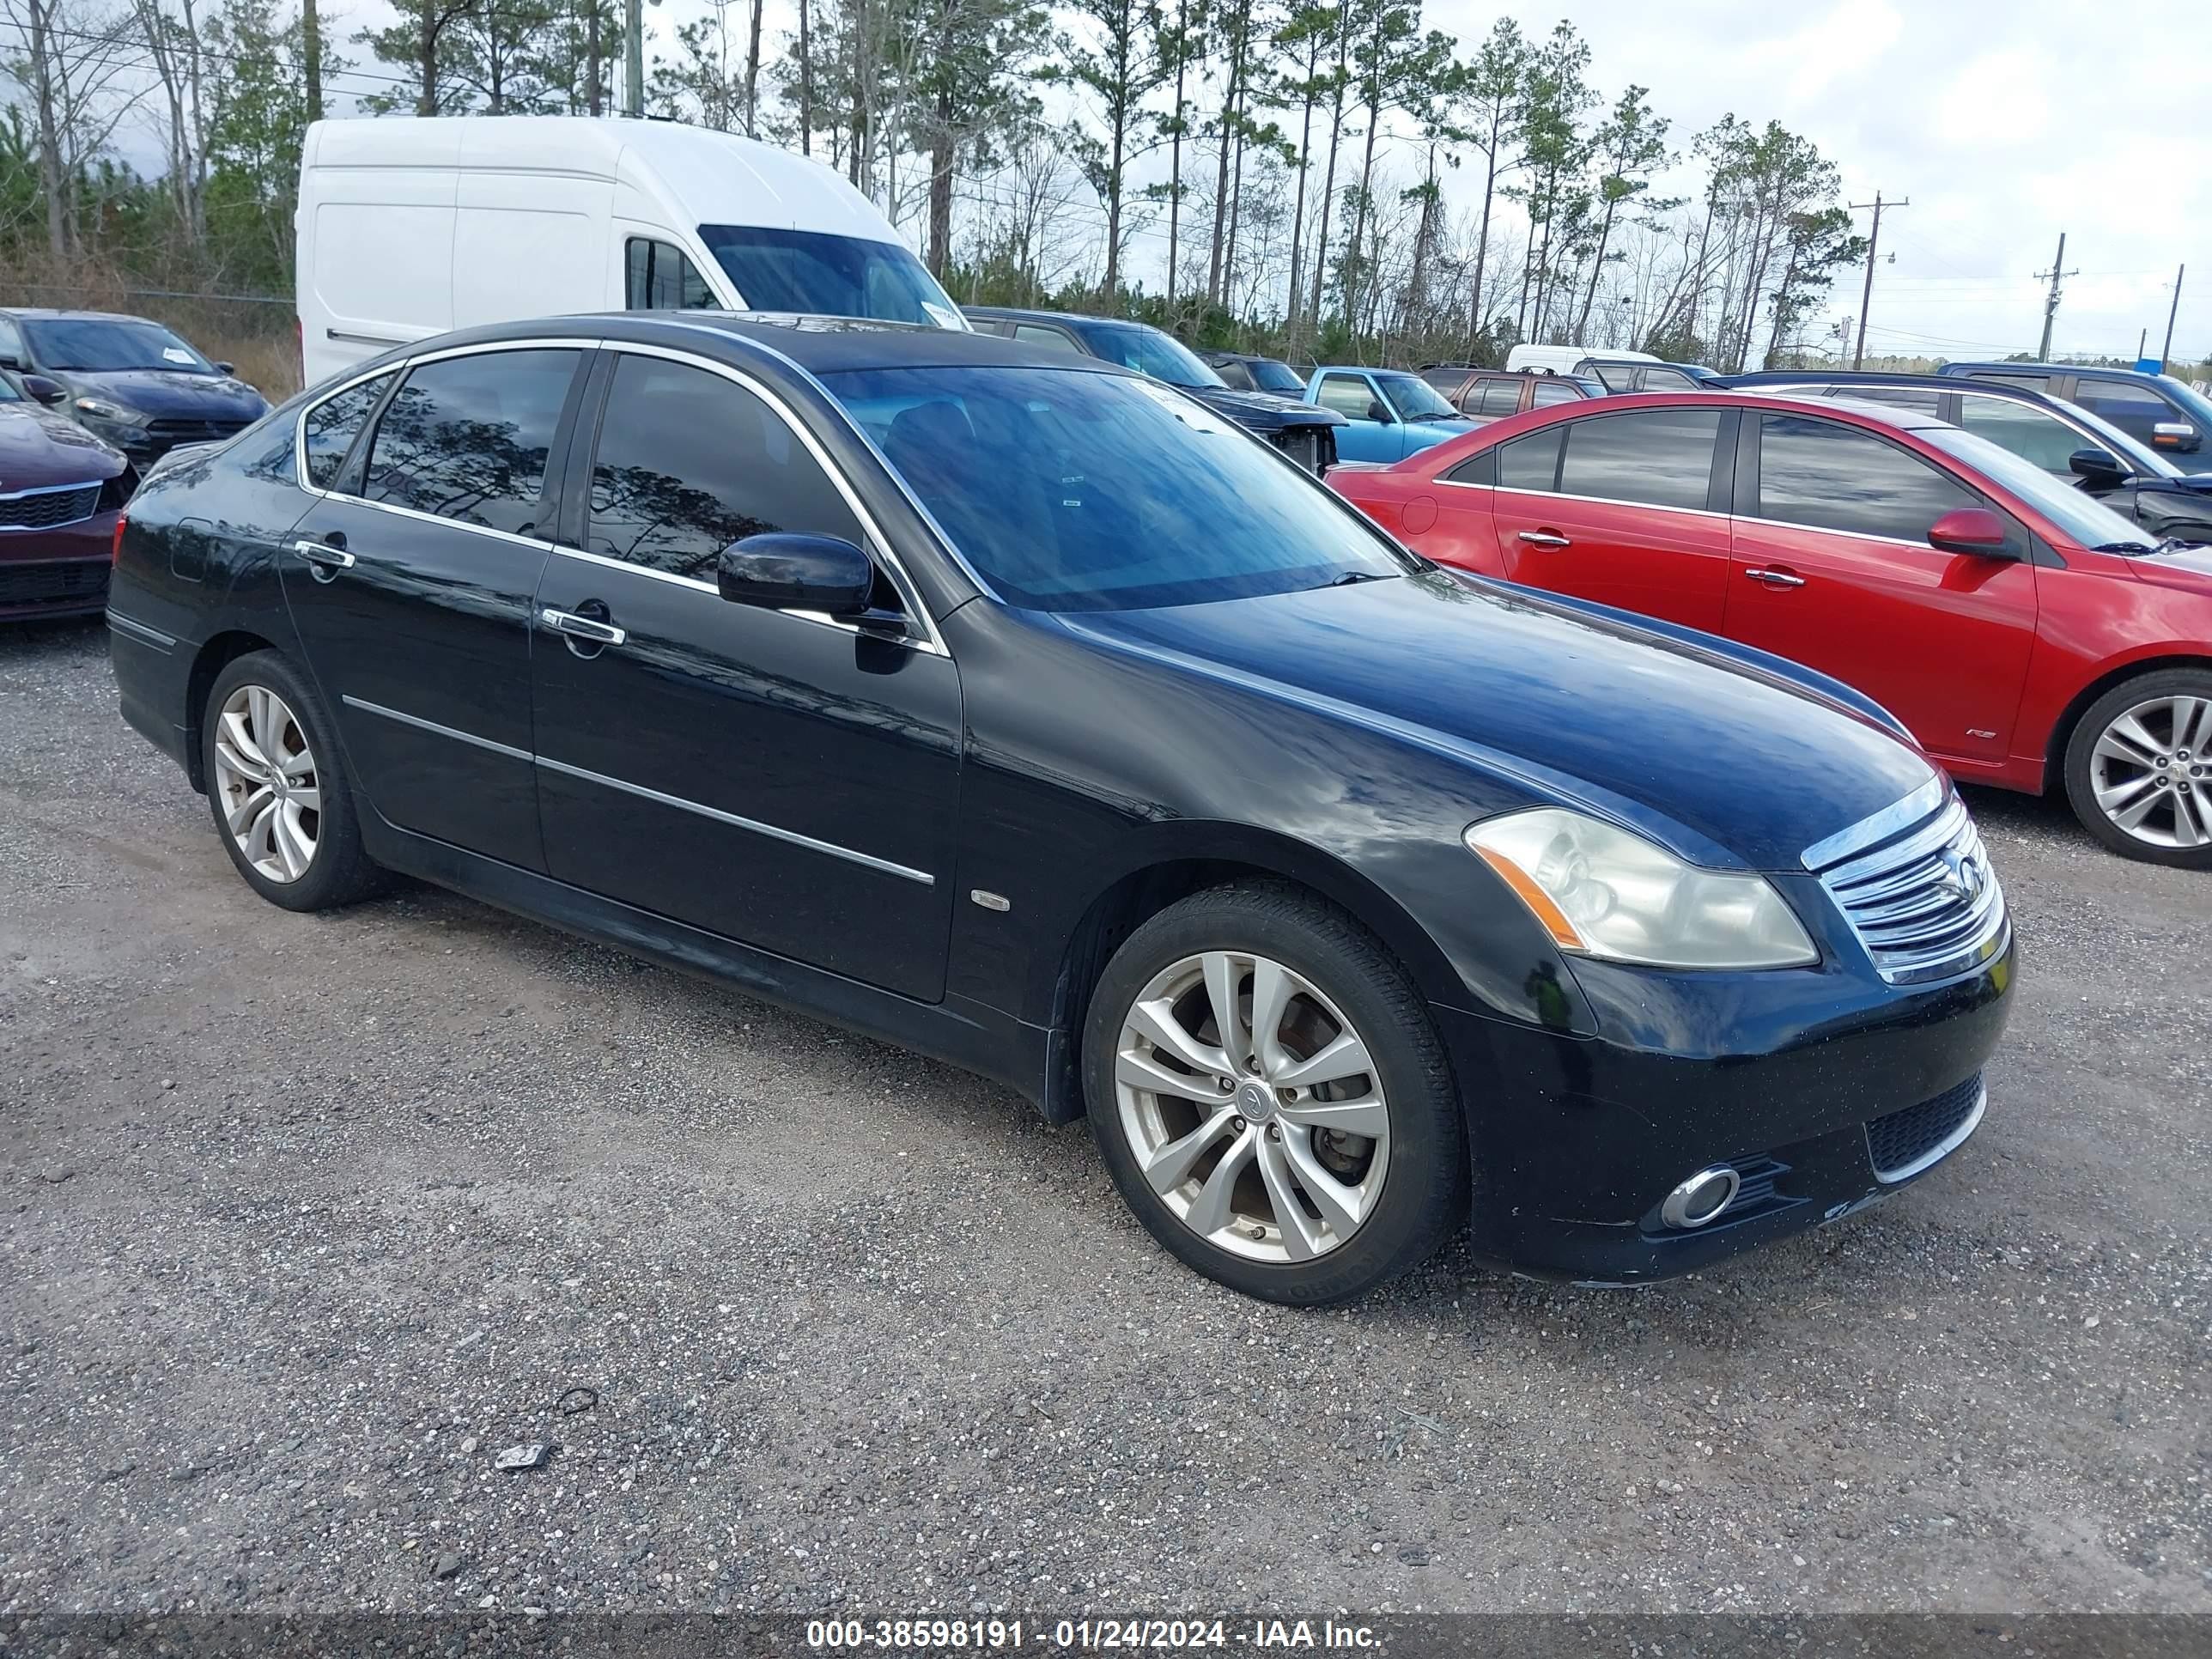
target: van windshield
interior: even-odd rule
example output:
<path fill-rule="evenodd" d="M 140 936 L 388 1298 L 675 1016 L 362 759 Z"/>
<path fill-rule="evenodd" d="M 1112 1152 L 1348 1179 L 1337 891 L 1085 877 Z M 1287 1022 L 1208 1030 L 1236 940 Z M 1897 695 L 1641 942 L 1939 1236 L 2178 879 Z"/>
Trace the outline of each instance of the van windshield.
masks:
<path fill-rule="evenodd" d="M 736 288 L 741 303 L 748 309 L 864 319 L 965 329 L 959 310 L 913 253 L 901 244 L 810 232 L 755 227 L 702 224 L 699 235 Z"/>

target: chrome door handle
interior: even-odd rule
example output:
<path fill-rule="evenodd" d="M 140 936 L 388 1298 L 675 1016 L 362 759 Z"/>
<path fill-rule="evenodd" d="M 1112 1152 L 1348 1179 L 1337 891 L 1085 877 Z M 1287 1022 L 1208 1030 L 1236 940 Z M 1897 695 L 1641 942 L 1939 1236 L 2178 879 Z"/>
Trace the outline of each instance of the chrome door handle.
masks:
<path fill-rule="evenodd" d="M 1784 572 L 1759 568 L 1752 568 L 1745 570 L 1744 574 L 1748 578 L 1771 586 L 1793 588 L 1806 586 L 1806 578 Z"/>
<path fill-rule="evenodd" d="M 1563 549 L 1571 545 L 1571 538 L 1553 532 L 1525 530 L 1518 533 L 1518 540 L 1531 545 L 1547 549 Z"/>
<path fill-rule="evenodd" d="M 356 562 L 355 556 L 349 552 L 325 543 L 302 539 L 293 543 L 294 550 L 309 562 L 332 571 L 352 568 Z"/>
<path fill-rule="evenodd" d="M 540 619 L 548 628 L 578 639 L 605 646 L 622 646 L 627 642 L 627 632 L 623 629 L 602 621 L 550 607 L 541 608 Z"/>

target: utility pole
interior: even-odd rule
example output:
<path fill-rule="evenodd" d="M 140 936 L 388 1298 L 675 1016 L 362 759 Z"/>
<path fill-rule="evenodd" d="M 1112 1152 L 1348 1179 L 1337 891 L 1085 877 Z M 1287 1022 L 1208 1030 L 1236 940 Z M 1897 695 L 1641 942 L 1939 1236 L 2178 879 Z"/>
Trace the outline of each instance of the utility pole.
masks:
<path fill-rule="evenodd" d="M 2172 341 L 2183 279 L 2185 275 L 2185 263 L 2178 268 L 2173 295 L 2169 313 L 2169 319 L 2160 358 L 2161 371 L 2171 362 Z"/>
<path fill-rule="evenodd" d="M 302 0 L 301 19 L 307 119 L 311 122 L 323 119 L 323 57 L 317 0 Z"/>
<path fill-rule="evenodd" d="M 2038 361 L 2049 362 L 2056 313 L 2061 299 L 2061 283 L 2063 278 L 2079 274 L 2078 270 L 2063 270 L 2066 237 L 2063 231 L 2059 237 L 2057 254 L 2051 269 L 2048 272 L 2036 273 L 2038 278 L 2048 278 L 2050 285 L 2046 301 L 2045 317 L 2038 353 Z"/>
<path fill-rule="evenodd" d="M 643 118 L 644 111 L 643 38 L 644 33 L 643 0 L 627 0 L 625 42 L 625 82 L 626 112 L 633 118 Z"/>
<path fill-rule="evenodd" d="M 1909 198 L 1886 203 L 1878 189 L 1871 204 L 1850 204 L 1852 211 L 1871 209 L 1873 216 L 1856 339 L 1851 367 L 1854 372 L 1858 371 L 1863 362 L 1868 315 L 1882 215 L 1885 210 L 1910 206 Z"/>

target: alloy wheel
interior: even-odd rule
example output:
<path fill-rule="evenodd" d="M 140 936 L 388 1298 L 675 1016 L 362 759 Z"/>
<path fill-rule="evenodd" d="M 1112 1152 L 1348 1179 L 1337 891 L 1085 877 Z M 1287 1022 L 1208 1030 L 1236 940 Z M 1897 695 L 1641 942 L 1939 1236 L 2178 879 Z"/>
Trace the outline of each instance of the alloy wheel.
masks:
<path fill-rule="evenodd" d="M 2160 848 L 2196 848 L 2212 842 L 2212 699 L 2184 695 L 2153 698 L 2130 707 L 2111 721 L 2099 736 L 2090 757 L 2091 784 L 2098 806 L 2113 825 L 2134 839 Z"/>
<path fill-rule="evenodd" d="M 235 689 L 221 708 L 214 744 L 215 779 L 223 823 L 243 855 L 256 872 L 273 883 L 289 884 L 305 875 L 315 858 L 321 819 L 320 780 L 317 763 L 296 715 L 281 696 L 265 686 L 246 683 Z"/>
<path fill-rule="evenodd" d="M 1114 1060 L 1117 1117 L 1143 1177 L 1182 1224 L 1215 1246 L 1249 1259 L 1277 1263 L 1306 1261 L 1341 1247 L 1373 1213 L 1388 1170 L 1390 1118 L 1380 1078 L 1364 1041 L 1334 1002 L 1316 984 L 1279 963 L 1247 952 L 1211 951 L 1179 959 L 1154 975 L 1125 1014 Z"/>

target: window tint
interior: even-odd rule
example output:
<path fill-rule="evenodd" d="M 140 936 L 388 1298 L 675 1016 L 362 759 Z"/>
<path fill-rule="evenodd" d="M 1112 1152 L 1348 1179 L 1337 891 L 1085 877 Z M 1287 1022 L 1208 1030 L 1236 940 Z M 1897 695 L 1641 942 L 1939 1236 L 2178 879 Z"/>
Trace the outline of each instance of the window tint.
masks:
<path fill-rule="evenodd" d="M 1320 405 L 1343 414 L 1347 419 L 1364 421 L 1370 418 L 1370 406 L 1377 400 L 1364 377 L 1345 374 L 1329 374 L 1323 378 L 1319 393 Z"/>
<path fill-rule="evenodd" d="M 2153 438 L 2155 425 L 2163 422 L 2179 422 L 2188 418 L 2153 392 L 2131 383 L 2084 375 L 2079 379 L 2073 401 L 2139 439 L 2148 441 Z"/>
<path fill-rule="evenodd" d="M 571 349 L 534 349 L 471 355 L 430 362 L 411 371 L 378 421 L 362 492 L 367 498 L 516 534 L 538 534 L 549 453 L 580 355 Z"/>
<path fill-rule="evenodd" d="M 1571 381 L 1558 377 L 1543 377 L 1535 382 L 1532 407 L 1540 407 L 1582 400 L 1583 395 L 1579 388 Z"/>
<path fill-rule="evenodd" d="M 1984 373 L 1977 372 L 1969 378 L 2047 393 L 2051 392 L 2053 377 L 2040 374 Z"/>
<path fill-rule="evenodd" d="M 746 308 L 908 322 L 957 329 L 960 312 L 915 256 L 902 244 L 791 229 L 702 223 L 698 236 L 724 270 Z"/>
<path fill-rule="evenodd" d="M 826 534 L 862 544 L 862 531 L 842 497 L 784 420 L 751 392 L 708 370 L 654 358 L 625 354 L 617 367 L 600 424 L 593 462 L 586 548 L 665 573 L 712 582 L 720 550 L 747 536 L 779 531 Z"/>
<path fill-rule="evenodd" d="M 1014 325 L 1012 334 L 1015 339 L 1026 343 L 1076 354 L 1079 349 L 1066 333 L 1055 328 L 1028 324 Z"/>
<path fill-rule="evenodd" d="M 1494 449 L 1484 449 L 1444 474 L 1444 481 L 1461 484 L 1490 486 L 1498 483 L 1498 452 Z"/>
<path fill-rule="evenodd" d="M 1593 363 L 1582 366 L 1582 370 L 1595 376 L 1610 392 L 1620 393 L 1634 389 L 1637 369 L 1632 365 L 1613 363 Z"/>
<path fill-rule="evenodd" d="M 1765 519 L 1912 542 L 1923 542 L 1929 526 L 1948 512 L 1983 504 L 1980 498 L 1929 464 L 1868 433 L 1818 418 L 1763 415 L 1759 464 L 1759 514 Z"/>
<path fill-rule="evenodd" d="M 1555 427 L 1508 441 L 1498 451 L 1498 484 L 1505 488 L 1549 492 L 1556 489 L 1563 428 Z"/>
<path fill-rule="evenodd" d="M 1653 410 L 1638 413 L 1595 416 L 1569 425 L 1559 487 L 1563 493 L 1666 506 L 1703 508 L 1706 504 L 1721 412 L 1704 410 Z"/>
<path fill-rule="evenodd" d="M 1465 401 L 1465 406 L 1470 413 L 1492 416 L 1502 416 L 1516 412 L 1519 408 L 1522 384 L 1516 380 L 1492 380 L 1480 383 Z"/>
<path fill-rule="evenodd" d="M 309 410 L 306 418 L 307 455 L 306 468 L 309 481 L 320 489 L 333 488 L 343 460 L 366 420 L 393 377 L 387 373 L 338 393 Z"/>
<path fill-rule="evenodd" d="M 1999 398 L 1963 394 L 1958 423 L 1963 429 L 1974 432 L 2047 471 L 2071 477 L 2069 458 L 2076 449 L 2104 447 L 2076 432 L 2047 411 Z"/>
<path fill-rule="evenodd" d="M 1696 390 L 1698 383 L 1690 375 L 1669 368 L 1656 366 L 1644 369 L 1643 389 L 1648 391 Z"/>
<path fill-rule="evenodd" d="M 627 242 L 626 309 L 715 309 L 720 304 L 702 276 L 679 248 L 647 238 L 632 238 Z"/>
<path fill-rule="evenodd" d="M 1230 359 L 1211 364 L 1225 385 L 1236 389 L 1252 391 L 1259 389 L 1255 386 L 1249 367 L 1238 360 Z"/>

